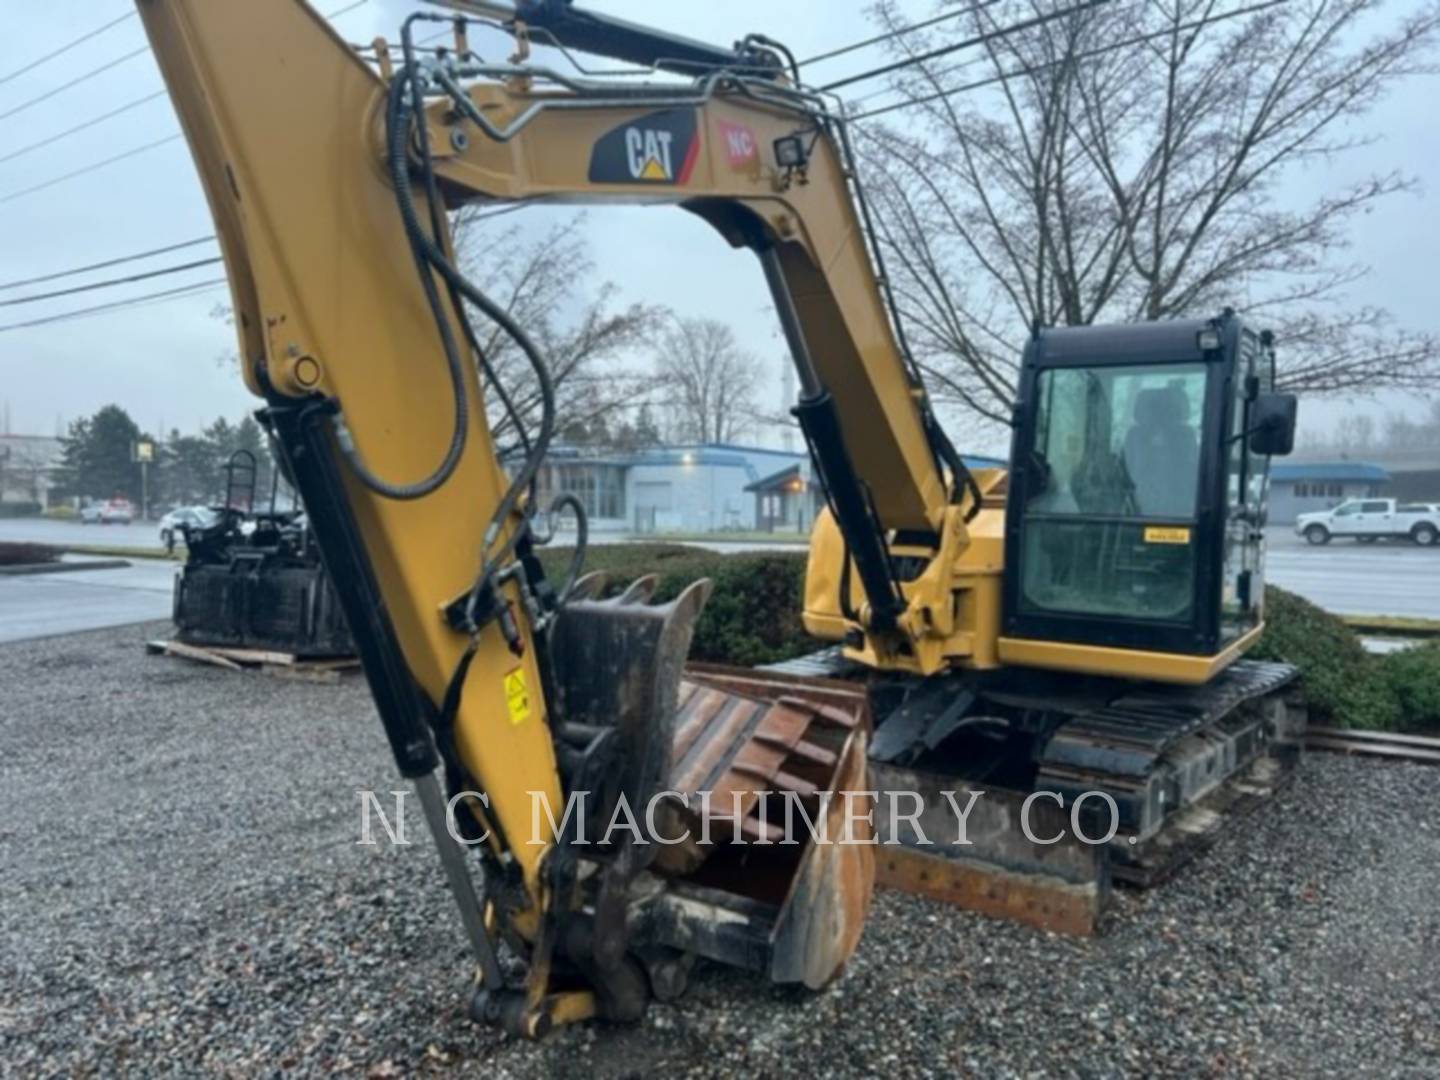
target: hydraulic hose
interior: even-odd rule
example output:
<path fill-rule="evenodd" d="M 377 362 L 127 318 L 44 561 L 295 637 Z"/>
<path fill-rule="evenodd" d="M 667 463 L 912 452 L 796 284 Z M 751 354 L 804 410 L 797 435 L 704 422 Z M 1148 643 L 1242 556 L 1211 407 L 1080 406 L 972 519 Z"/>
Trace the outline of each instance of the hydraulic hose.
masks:
<path fill-rule="evenodd" d="M 397 198 L 427 303 L 432 311 L 445 355 L 454 406 L 451 438 L 443 459 L 430 475 L 416 482 L 397 484 L 382 479 L 365 465 L 340 412 L 335 421 L 337 441 L 350 467 L 368 489 L 385 498 L 404 501 L 421 498 L 437 490 L 454 473 L 464 449 L 468 431 L 469 415 L 463 368 L 449 323 L 445 316 L 438 290 L 417 241 L 420 232 L 408 183 L 405 158 L 405 130 L 408 125 L 403 106 L 406 85 L 413 76 L 413 69 L 408 69 L 404 78 L 398 76 L 392 81 L 387 98 L 386 120 L 388 157 L 392 180 L 396 182 Z"/>
<path fill-rule="evenodd" d="M 495 568 L 513 553 L 524 529 L 514 529 L 499 550 L 491 550 L 505 522 L 515 511 L 522 494 L 533 485 L 555 430 L 555 396 L 552 378 L 536 344 L 511 316 L 475 285 L 454 265 L 434 235 L 427 235 L 420 222 L 414 202 L 408 166 L 408 119 L 404 99 L 407 88 L 413 96 L 410 109 L 419 120 L 417 135 L 428 192 L 436 190 L 423 114 L 423 100 L 410 41 L 410 22 L 426 16 L 412 15 L 401 30 L 408 64 L 392 81 L 387 99 L 387 163 L 402 221 L 429 297 L 436 292 L 430 270 L 438 272 L 452 294 L 475 305 L 518 345 L 535 374 L 541 403 L 540 428 L 521 467 L 492 514 L 482 540 L 482 567 L 469 597 L 472 611 L 481 592 L 493 579 Z M 463 303 L 456 302 L 456 315 L 466 330 L 467 342 L 475 348 L 488 375 L 494 376 L 470 329 Z M 450 358 L 454 344 L 436 294 L 433 306 Z M 432 196 L 432 227 L 438 228 L 434 210 L 436 195 Z M 516 416 L 523 443 L 531 443 Z M 507 409 L 514 408 L 498 383 Z"/>
<path fill-rule="evenodd" d="M 552 441 L 555 426 L 553 382 L 537 346 L 507 312 L 466 278 L 452 263 L 436 243 L 421 230 L 409 183 L 403 141 L 391 139 L 390 158 L 391 173 L 405 227 L 424 262 L 435 269 L 447 283 L 500 327 L 519 346 L 534 370 L 541 399 L 541 424 L 532 451 L 498 507 L 486 532 L 484 546 L 488 550 L 505 519 L 513 512 L 516 502 L 538 472 L 544 452 Z M 426 267 L 422 273 L 431 290 L 435 286 Z M 513 537 L 497 558 L 513 547 Z M 444 331 L 449 341 L 448 325 Z"/>
<path fill-rule="evenodd" d="M 588 546 L 588 517 L 583 504 L 575 494 L 566 492 L 555 497 L 548 506 L 546 512 L 548 531 L 543 537 L 536 537 L 536 542 L 542 545 L 552 542 L 558 532 L 557 519 L 559 512 L 568 506 L 576 517 L 576 540 L 573 553 L 564 583 L 558 591 L 559 603 L 564 605 L 581 574 Z"/>

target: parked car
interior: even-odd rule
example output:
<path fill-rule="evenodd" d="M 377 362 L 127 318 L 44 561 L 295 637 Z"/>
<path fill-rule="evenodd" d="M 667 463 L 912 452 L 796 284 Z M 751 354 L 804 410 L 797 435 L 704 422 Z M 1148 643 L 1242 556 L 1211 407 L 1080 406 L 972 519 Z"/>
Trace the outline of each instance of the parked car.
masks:
<path fill-rule="evenodd" d="M 196 505 L 176 508 L 166 513 L 159 521 L 159 537 L 163 545 L 168 549 L 173 549 L 175 542 L 183 537 L 183 529 L 204 527 L 214 522 L 218 515 L 209 507 Z"/>
<path fill-rule="evenodd" d="M 88 504 L 80 508 L 79 513 L 79 520 L 81 524 L 100 524 L 102 519 L 103 504 L 97 502 Z"/>
<path fill-rule="evenodd" d="M 99 520 L 100 524 L 130 524 L 133 520 L 135 515 L 133 506 L 128 499 L 116 498 L 108 501 L 101 505 Z"/>
<path fill-rule="evenodd" d="M 1440 537 L 1440 511 L 1430 504 L 1399 504 L 1393 499 L 1348 500 L 1328 511 L 1301 514 L 1296 519 L 1295 532 L 1313 545 L 1324 545 L 1336 536 L 1353 537 L 1357 542 L 1370 543 L 1384 537 L 1408 539 L 1422 546 L 1433 546 Z"/>

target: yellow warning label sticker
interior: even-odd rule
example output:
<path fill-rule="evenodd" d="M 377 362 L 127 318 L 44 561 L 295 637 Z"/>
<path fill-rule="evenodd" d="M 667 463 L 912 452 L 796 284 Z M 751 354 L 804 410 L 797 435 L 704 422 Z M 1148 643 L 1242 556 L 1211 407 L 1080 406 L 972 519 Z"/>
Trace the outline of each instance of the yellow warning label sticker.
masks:
<path fill-rule="evenodd" d="M 1188 527 L 1170 527 L 1148 526 L 1144 529 L 1143 542 L 1161 544 L 1177 544 L 1184 545 L 1189 543 L 1191 531 Z"/>
<path fill-rule="evenodd" d="M 523 668 L 516 668 L 504 676 L 504 686 L 508 718 L 512 725 L 519 725 L 529 718 L 531 709 L 529 693 Z"/>

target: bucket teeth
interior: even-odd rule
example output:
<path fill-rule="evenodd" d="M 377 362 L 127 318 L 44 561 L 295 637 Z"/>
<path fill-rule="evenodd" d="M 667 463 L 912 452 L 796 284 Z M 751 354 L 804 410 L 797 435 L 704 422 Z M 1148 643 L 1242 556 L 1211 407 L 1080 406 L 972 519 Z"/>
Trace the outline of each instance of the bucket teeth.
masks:
<path fill-rule="evenodd" d="M 658 575 L 650 574 L 638 578 L 625 588 L 613 602 L 618 605 L 647 604 L 655 593 L 659 580 Z"/>
<path fill-rule="evenodd" d="M 569 594 L 570 600 L 586 600 L 595 598 L 602 594 L 610 576 L 604 571 L 593 571 L 582 575 L 576 580 Z"/>

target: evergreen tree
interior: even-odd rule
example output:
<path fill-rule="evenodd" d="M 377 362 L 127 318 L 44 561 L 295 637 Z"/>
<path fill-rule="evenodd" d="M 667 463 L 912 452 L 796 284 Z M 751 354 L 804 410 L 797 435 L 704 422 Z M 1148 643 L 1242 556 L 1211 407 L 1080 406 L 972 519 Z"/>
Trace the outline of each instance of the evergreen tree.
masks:
<path fill-rule="evenodd" d="M 204 436 L 182 436 L 178 430 L 173 430 L 159 452 L 161 483 L 164 498 L 173 505 L 210 505 L 223 497 L 222 475 L 214 448 Z"/>
<path fill-rule="evenodd" d="M 67 435 L 63 437 L 62 486 L 68 493 L 96 499 L 127 498 L 138 505 L 142 494 L 141 466 L 132 460 L 134 443 L 144 437 L 139 427 L 123 408 L 112 404 L 103 407 L 92 416 L 72 421 Z"/>

